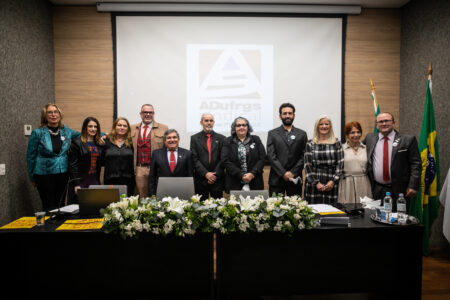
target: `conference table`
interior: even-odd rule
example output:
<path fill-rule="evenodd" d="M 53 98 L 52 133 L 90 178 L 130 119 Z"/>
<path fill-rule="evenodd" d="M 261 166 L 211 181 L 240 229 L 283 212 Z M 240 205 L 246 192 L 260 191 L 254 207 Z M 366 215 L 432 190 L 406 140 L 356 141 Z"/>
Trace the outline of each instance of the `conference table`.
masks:
<path fill-rule="evenodd" d="M 350 218 L 350 226 L 329 225 L 307 230 L 298 231 L 291 235 L 277 232 L 220 234 L 198 233 L 189 237 L 159 236 L 144 232 L 137 238 L 124 239 L 117 235 L 106 234 L 100 230 L 72 231 L 55 231 L 64 220 L 49 221 L 43 226 L 30 229 L 16 229 L 0 230 L 0 253 L 2 260 L 2 274 L 0 290 L 2 294 L 12 293 L 17 298 L 39 294 L 60 299 L 71 298 L 116 299 L 232 299 L 237 296 L 246 299 L 256 296 L 283 296 L 313 294 L 359 293 L 373 294 L 378 298 L 421 299 L 422 261 L 422 242 L 423 226 L 398 226 L 379 224 L 371 220 L 367 211 L 365 216 Z"/>

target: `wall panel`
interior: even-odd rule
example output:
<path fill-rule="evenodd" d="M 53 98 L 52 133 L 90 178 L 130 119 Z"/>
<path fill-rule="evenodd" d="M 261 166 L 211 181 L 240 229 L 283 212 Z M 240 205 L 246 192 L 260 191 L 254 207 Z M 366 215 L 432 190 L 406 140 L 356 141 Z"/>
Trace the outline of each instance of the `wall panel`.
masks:
<path fill-rule="evenodd" d="M 97 13 L 95 7 L 77 7 L 55 6 L 53 10 L 55 63 L 55 95 L 56 103 L 61 106 L 64 113 L 64 121 L 72 128 L 79 130 L 85 117 L 94 116 L 100 121 L 103 131 L 109 132 L 112 124 L 114 92 L 112 38 L 110 14 L 106 13 Z"/>

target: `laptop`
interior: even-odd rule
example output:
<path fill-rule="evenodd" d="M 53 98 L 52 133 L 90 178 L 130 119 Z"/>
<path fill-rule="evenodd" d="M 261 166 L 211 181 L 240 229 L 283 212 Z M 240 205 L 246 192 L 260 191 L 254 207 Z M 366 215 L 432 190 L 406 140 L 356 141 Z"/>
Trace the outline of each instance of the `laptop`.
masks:
<path fill-rule="evenodd" d="M 190 200 L 193 195 L 195 195 L 193 177 L 159 177 L 157 186 L 157 190 L 156 194 L 157 198 L 161 200 L 163 198 L 167 196 L 172 197 L 172 198 L 177 197 L 184 200 Z"/>
<path fill-rule="evenodd" d="M 127 194 L 127 186 L 125 185 L 90 185 L 89 188 L 92 189 L 119 189 L 119 199 L 117 200 L 120 200 L 120 196 L 125 194 L 126 196 Z"/>
<path fill-rule="evenodd" d="M 110 188 L 106 189 L 102 188 L 98 189 L 90 188 L 82 188 L 78 190 L 79 214 L 82 216 L 89 216 L 93 217 L 96 216 L 100 216 L 100 209 L 105 208 L 111 203 L 119 201 L 120 197 L 119 193 L 119 189 L 115 188 Z"/>
<path fill-rule="evenodd" d="M 268 199 L 269 197 L 268 191 L 266 190 L 252 190 L 248 191 L 236 190 L 230 190 L 230 195 L 234 195 L 238 197 L 241 195 L 245 198 L 249 195 L 252 199 L 253 198 L 257 196 L 263 196 L 264 199 Z"/>

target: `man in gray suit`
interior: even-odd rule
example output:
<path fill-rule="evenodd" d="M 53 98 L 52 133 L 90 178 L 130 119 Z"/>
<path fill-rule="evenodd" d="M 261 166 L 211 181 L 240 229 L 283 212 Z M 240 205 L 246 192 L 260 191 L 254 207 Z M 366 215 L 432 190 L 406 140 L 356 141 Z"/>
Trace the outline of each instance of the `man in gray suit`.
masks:
<path fill-rule="evenodd" d="M 302 194 L 302 172 L 304 165 L 304 154 L 307 141 L 307 136 L 306 132 L 293 126 L 293 122 L 295 118 L 295 106 L 289 103 L 283 103 L 279 109 L 279 116 L 282 122 L 281 126 L 268 132 L 267 148 L 267 152 L 271 167 L 269 178 L 269 194 L 285 194 L 289 196 Z"/>
<path fill-rule="evenodd" d="M 411 135 L 401 134 L 394 129 L 395 120 L 391 113 L 383 112 L 377 116 L 376 122 L 379 133 L 368 133 L 364 141 L 366 148 L 368 160 L 368 174 L 371 182 L 374 199 L 383 199 L 387 191 L 390 192 L 394 201 L 393 210 L 396 211 L 396 203 L 399 193 L 403 193 L 407 199 L 416 195 L 419 185 L 422 164 L 416 138 Z M 407 209 L 409 209 L 409 201 L 407 201 Z"/>

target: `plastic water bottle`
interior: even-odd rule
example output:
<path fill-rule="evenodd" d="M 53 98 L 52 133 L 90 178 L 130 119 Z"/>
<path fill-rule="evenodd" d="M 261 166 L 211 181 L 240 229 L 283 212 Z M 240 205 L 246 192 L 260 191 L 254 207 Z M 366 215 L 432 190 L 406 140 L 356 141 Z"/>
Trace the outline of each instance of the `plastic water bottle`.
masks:
<path fill-rule="evenodd" d="M 392 198 L 390 192 L 386 192 L 386 195 L 383 200 L 384 206 L 383 205 L 384 218 L 381 218 L 389 222 L 392 220 L 390 220 L 392 209 Z"/>
<path fill-rule="evenodd" d="M 403 193 L 400 193 L 398 198 L 397 201 L 398 224 L 406 224 L 406 220 L 407 216 L 406 211 L 406 200 L 404 197 Z"/>

